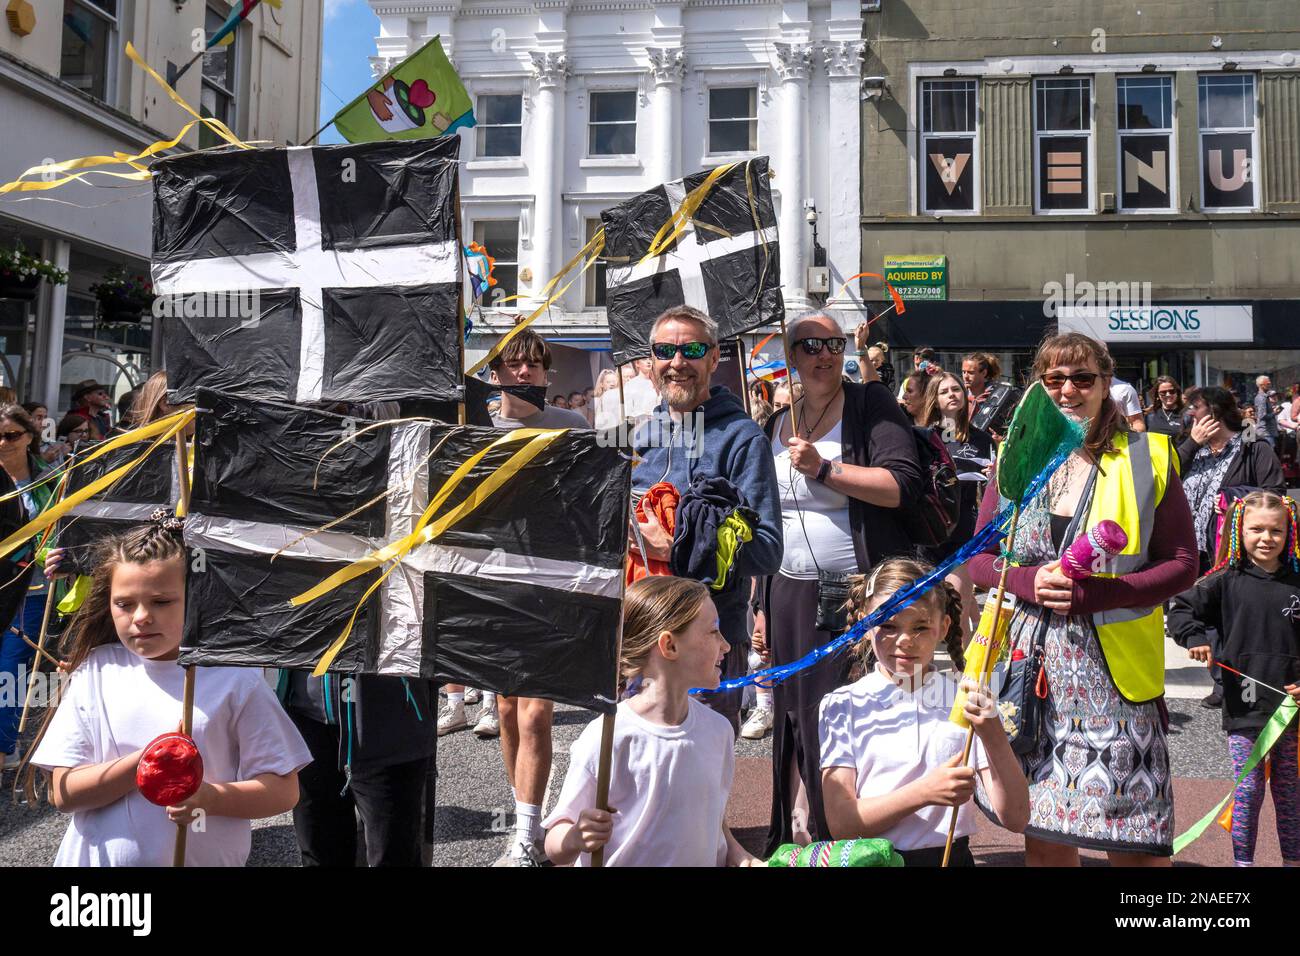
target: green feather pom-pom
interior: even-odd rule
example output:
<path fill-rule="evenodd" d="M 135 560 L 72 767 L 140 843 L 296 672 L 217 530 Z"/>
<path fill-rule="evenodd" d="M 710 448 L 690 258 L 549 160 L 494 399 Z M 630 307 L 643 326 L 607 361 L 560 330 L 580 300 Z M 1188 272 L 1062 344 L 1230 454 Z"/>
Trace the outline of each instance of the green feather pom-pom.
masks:
<path fill-rule="evenodd" d="M 804 846 L 793 844 L 782 844 L 767 862 L 767 867 L 902 867 L 905 863 L 888 840 L 876 838 L 824 841 Z"/>

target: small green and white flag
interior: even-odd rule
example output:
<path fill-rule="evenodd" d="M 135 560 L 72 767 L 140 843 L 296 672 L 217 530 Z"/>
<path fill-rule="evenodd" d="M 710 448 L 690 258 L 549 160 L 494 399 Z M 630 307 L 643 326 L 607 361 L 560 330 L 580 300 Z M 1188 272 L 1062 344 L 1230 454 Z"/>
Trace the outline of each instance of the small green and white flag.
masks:
<path fill-rule="evenodd" d="M 335 115 L 333 122 L 341 135 L 351 143 L 399 139 L 414 139 L 444 135 L 461 128 L 474 127 L 475 121 L 470 97 L 442 48 L 439 36 L 435 38 L 398 64 L 375 85 Z"/>

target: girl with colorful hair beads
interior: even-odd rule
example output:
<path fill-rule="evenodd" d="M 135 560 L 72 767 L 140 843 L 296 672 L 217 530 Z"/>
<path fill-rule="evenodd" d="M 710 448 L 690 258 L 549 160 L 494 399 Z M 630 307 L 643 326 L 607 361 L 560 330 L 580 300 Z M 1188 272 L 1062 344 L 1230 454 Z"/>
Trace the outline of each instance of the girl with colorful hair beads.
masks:
<path fill-rule="evenodd" d="M 618 705 L 607 811 L 597 808 L 595 798 L 602 720 L 590 722 L 571 747 L 571 760 L 557 804 L 544 823 L 546 856 L 556 865 L 590 866 L 590 852 L 604 846 L 607 866 L 748 866 L 756 861 L 736 841 L 723 820 L 734 773 L 734 734 L 729 720 L 690 696 L 691 688 L 717 688 L 728 646 L 719 629 L 717 611 L 705 585 L 685 578 L 654 576 L 635 581 L 625 595 L 621 670 L 632 696 Z"/>
<path fill-rule="evenodd" d="M 1030 816 L 1026 780 L 1011 749 L 992 695 L 967 679 L 960 686 L 968 692 L 965 714 L 977 734 L 968 767 L 961 765 L 966 733 L 948 720 L 958 689 L 958 674 L 936 669 L 932 657 L 942 639 L 958 671 L 963 667 L 960 596 L 954 586 L 944 580 L 869 633 L 868 673 L 861 679 L 826 696 L 821 703 L 820 720 L 822 789 L 827 820 L 834 839 L 882 837 L 890 841 L 908 866 L 938 866 L 942 859 L 951 807 L 960 807 L 951 865 L 974 865 L 968 842 L 975 829 L 975 809 L 971 802 L 978 779 L 1000 824 L 1013 832 L 1022 832 Z M 891 557 L 867 576 L 856 579 L 849 596 L 850 610 L 856 620 L 864 618 L 889 598 L 934 571 L 921 561 Z"/>
<path fill-rule="evenodd" d="M 1224 680 L 1222 718 L 1235 778 L 1242 770 L 1258 736 L 1279 704 L 1279 694 L 1265 685 L 1283 689 L 1300 702 L 1300 545 L 1297 541 L 1297 504 L 1293 499 L 1258 490 L 1235 502 L 1228 513 L 1217 564 L 1196 586 L 1174 598 L 1170 616 L 1170 631 L 1195 659 L 1222 670 Z M 1269 753 L 1271 787 L 1284 866 L 1300 866 L 1300 783 L 1297 779 L 1297 734 L 1294 726 L 1285 731 Z M 1258 833 L 1258 822 L 1265 795 L 1265 766 L 1262 762 L 1239 783 L 1234 795 L 1231 833 L 1235 866 L 1253 866 Z M 1219 635 L 1219 661 L 1212 660 L 1206 629 L 1215 628 Z"/>

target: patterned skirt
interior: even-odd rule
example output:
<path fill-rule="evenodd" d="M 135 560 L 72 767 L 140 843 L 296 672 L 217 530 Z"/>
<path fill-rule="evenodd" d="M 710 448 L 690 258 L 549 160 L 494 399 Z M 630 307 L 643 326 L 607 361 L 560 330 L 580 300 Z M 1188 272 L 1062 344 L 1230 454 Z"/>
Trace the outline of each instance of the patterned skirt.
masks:
<path fill-rule="evenodd" d="M 1028 654 L 1046 620 L 1044 644 L 1048 694 L 1037 748 L 1021 761 L 1029 784 L 1030 820 L 1025 834 L 1045 841 L 1093 849 L 1171 856 L 1174 824 L 1172 781 L 1162 705 L 1157 701 L 1136 705 L 1122 698 L 1114 686 L 1091 616 L 1062 616 L 1039 606 L 1019 601 L 1010 626 L 1011 647 Z M 1020 563 L 1043 563 L 1057 558 L 1042 511 L 1023 522 L 1017 556 Z"/>

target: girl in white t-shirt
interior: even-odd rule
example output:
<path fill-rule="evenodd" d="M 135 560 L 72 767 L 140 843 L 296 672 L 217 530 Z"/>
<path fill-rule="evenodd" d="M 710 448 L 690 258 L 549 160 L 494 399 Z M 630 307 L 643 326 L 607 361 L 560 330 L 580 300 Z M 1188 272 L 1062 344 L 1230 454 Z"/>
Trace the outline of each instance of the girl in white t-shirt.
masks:
<path fill-rule="evenodd" d="M 635 694 L 617 706 L 607 812 L 596 807 L 596 784 L 602 720 L 591 722 L 571 747 L 571 760 L 556 807 L 544 822 L 546 855 L 556 865 L 590 866 L 590 852 L 604 846 L 606 866 L 703 866 L 750 865 L 754 860 L 735 840 L 723 820 L 734 772 L 734 733 L 728 720 L 688 695 L 692 687 L 717 688 L 728 644 L 719 632 L 717 611 L 704 584 L 681 578 L 657 576 L 636 581 L 625 595 L 621 670 Z"/>
<path fill-rule="evenodd" d="M 870 633 L 869 672 L 861 679 L 822 698 L 819 725 L 824 808 L 834 839 L 877 837 L 888 839 L 911 866 L 940 864 L 952 807 L 960 807 L 951 865 L 973 865 L 968 839 L 975 829 L 975 810 L 971 802 L 978 778 L 1002 827 L 1021 833 L 1028 822 L 1028 784 L 1006 738 L 993 698 L 968 679 L 960 684 L 968 693 L 965 713 L 976 732 L 969 766 L 960 767 L 966 732 L 947 719 L 959 686 L 955 674 L 937 671 L 932 661 L 938 642 L 943 640 L 959 672 L 962 666 L 960 595 L 952 585 L 943 580 Z M 896 558 L 883 561 L 871 574 L 856 581 L 850 593 L 850 607 L 859 621 L 891 596 L 934 570 L 924 562 Z"/>
<path fill-rule="evenodd" d="M 310 753 L 258 669 L 204 667 L 196 675 L 192 735 L 203 761 L 204 778 L 199 790 L 182 804 L 165 808 L 153 805 L 136 788 L 136 771 L 143 749 L 159 734 L 177 730 L 182 713 L 184 670 L 176 663 L 183 630 L 186 564 L 178 519 L 161 512 L 148 524 L 104 542 L 97 559 L 92 589 L 70 627 L 63 648 L 68 675 L 59 704 L 47 716 L 30 759 L 27 786 L 30 800 L 35 798 L 35 767 L 44 770 L 51 803 L 73 816 L 54 863 L 61 866 L 170 866 L 178 824 L 192 821 L 185 862 L 191 866 L 244 865 L 252 842 L 250 820 L 284 813 L 298 802 L 297 772 L 311 761 Z M 61 555 L 52 554 L 47 567 L 54 569 Z"/>

